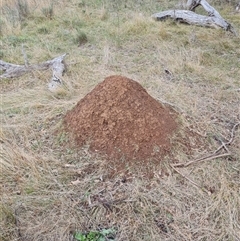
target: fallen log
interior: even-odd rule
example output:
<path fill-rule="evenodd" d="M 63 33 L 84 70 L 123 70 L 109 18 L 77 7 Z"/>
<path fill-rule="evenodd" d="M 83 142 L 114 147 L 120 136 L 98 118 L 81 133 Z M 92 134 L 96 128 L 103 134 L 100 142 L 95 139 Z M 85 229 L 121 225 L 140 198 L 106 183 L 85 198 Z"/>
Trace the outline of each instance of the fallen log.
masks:
<path fill-rule="evenodd" d="M 240 12 L 240 1 L 236 6 L 235 10 L 237 11 L 235 12 Z"/>
<path fill-rule="evenodd" d="M 52 69 L 53 74 L 51 79 L 48 85 L 49 90 L 52 91 L 56 88 L 63 84 L 62 78 L 63 74 L 66 70 L 66 66 L 64 60 L 66 54 L 57 57 L 51 60 L 49 60 L 39 64 L 28 65 L 25 60 L 25 65 L 19 65 L 6 62 L 2 60 L 0 60 L 0 70 L 4 73 L 0 75 L 0 79 L 8 78 L 12 78 L 19 77 L 29 72 L 31 72 L 35 70 L 46 70 L 50 68 Z"/>
<path fill-rule="evenodd" d="M 222 21 L 221 19 L 215 17 L 211 17 L 198 14 L 188 10 L 169 10 L 165 11 L 152 15 L 153 18 L 157 20 L 163 20 L 167 18 L 171 18 L 175 20 L 180 22 L 184 22 L 190 24 L 197 25 L 205 27 L 219 28 L 220 27 L 225 28 L 223 29 L 228 30 L 229 26 L 229 25 L 226 21 Z"/>
<path fill-rule="evenodd" d="M 196 25 L 205 27 L 218 28 L 222 28 L 227 31 L 229 31 L 235 34 L 236 36 L 236 32 L 233 27 L 233 26 L 224 19 L 221 16 L 213 7 L 209 5 L 207 1 L 203 0 L 189 0 L 187 3 L 187 9 L 189 10 L 169 10 L 158 13 L 153 14 L 152 16 L 154 19 L 159 21 L 164 20 L 168 18 L 171 18 L 177 21 L 185 23 L 192 25 Z M 193 11 L 200 5 L 204 7 L 203 8 L 207 11 L 208 15 L 208 16 L 197 14 Z"/>

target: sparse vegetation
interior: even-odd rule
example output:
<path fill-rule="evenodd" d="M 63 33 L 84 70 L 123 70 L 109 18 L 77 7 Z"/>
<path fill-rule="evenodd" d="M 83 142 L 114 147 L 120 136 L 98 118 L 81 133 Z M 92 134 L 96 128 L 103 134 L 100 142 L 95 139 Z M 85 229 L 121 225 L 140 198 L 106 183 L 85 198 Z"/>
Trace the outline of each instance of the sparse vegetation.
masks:
<path fill-rule="evenodd" d="M 78 45 L 78 46 L 82 46 L 81 45 L 86 43 L 88 41 L 87 36 L 85 33 L 86 32 L 80 31 L 82 30 L 77 29 L 77 33 L 75 39 L 74 38 L 74 43 Z"/>
<path fill-rule="evenodd" d="M 109 237 L 106 236 L 113 235 L 114 235 L 115 231 L 114 229 L 104 229 L 100 231 L 91 231 L 87 233 L 76 232 L 74 235 L 74 237 L 76 240 L 83 241 L 102 241 L 109 240 L 109 238 Z M 114 240 L 114 238 L 113 238 L 110 239 L 111 240 Z"/>
<path fill-rule="evenodd" d="M 42 8 L 42 12 L 44 16 L 50 19 L 52 19 L 54 14 L 54 6 L 52 1 L 51 3 L 48 7 L 44 7 Z"/>
<path fill-rule="evenodd" d="M 29 1 L 23 0 L 17 0 L 16 5 L 18 16 L 20 21 L 26 20 L 29 17 L 30 13 L 28 2 Z"/>
<path fill-rule="evenodd" d="M 54 7 L 51 13 L 48 0 L 36 1 L 30 0 L 12 1 L 2 0 L 0 4 L 1 11 L 0 22 L 0 58 L 7 62 L 18 64 L 24 64 L 21 48 L 23 43 L 30 63 L 37 63 L 51 59 L 65 52 L 69 54 L 66 60 L 69 69 L 64 78 L 68 92 L 57 97 L 48 91 L 47 84 L 52 75 L 51 70 L 30 73 L 17 79 L 5 80 L 1 79 L 0 177 L 1 204 L 0 209 L 0 240 L 48 241 L 59 240 L 74 240 L 74 235 L 78 234 L 82 239 L 95 230 L 108 230 L 116 226 L 115 241 L 137 240 L 208 241 L 237 241 L 240 236 L 240 185 L 239 181 L 240 169 L 240 128 L 235 129 L 233 142 L 227 148 L 232 155 L 195 164 L 178 169 L 182 176 L 169 165 L 176 161 L 187 162 L 206 155 L 230 139 L 233 126 L 240 121 L 240 85 L 239 78 L 240 38 L 218 29 L 210 29 L 176 23 L 170 20 L 163 22 L 155 22 L 150 17 L 153 13 L 177 6 L 179 1 L 150 1 L 128 0 L 122 1 L 90 0 L 86 1 L 72 0 L 54 1 Z M 161 168 L 152 170 L 153 178 L 149 179 L 145 176 L 141 176 L 141 170 L 130 177 L 119 176 L 111 179 L 104 168 L 106 159 L 91 154 L 86 146 L 79 150 L 71 149 L 67 146 L 69 141 L 65 133 L 57 133 L 61 126 L 62 117 L 98 83 L 111 74 L 124 75 L 140 82 L 152 96 L 160 101 L 170 103 L 182 112 L 182 122 L 207 140 L 205 146 L 198 145 L 191 153 L 184 153 L 179 142 L 179 149 L 173 150 L 174 160 L 167 158 L 160 163 Z M 230 1 L 212 1 L 211 3 L 240 33 L 240 14 L 234 14 L 234 3 Z M 198 184 L 202 189 L 192 184 L 184 176 Z"/>

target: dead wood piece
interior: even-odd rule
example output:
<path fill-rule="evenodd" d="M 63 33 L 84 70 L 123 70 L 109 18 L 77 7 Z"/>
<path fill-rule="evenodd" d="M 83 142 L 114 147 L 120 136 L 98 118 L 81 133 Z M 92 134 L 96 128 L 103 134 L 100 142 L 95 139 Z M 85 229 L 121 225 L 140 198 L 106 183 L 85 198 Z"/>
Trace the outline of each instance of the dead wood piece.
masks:
<path fill-rule="evenodd" d="M 18 65 L 5 62 L 1 60 L 0 61 L 0 70 L 2 70 L 4 72 L 1 76 L 0 74 L 0 78 L 11 78 L 20 76 L 24 74 L 29 71 L 28 67 L 22 65 Z"/>
<path fill-rule="evenodd" d="M 196 10 L 194 9 L 200 5 L 200 1 L 202 0 L 188 0 L 186 6 L 188 10 L 192 11 Z"/>
<path fill-rule="evenodd" d="M 65 54 L 51 60 L 38 64 L 26 66 L 27 65 L 19 65 L 6 62 L 2 60 L 0 60 L 0 70 L 2 70 L 4 72 L 1 76 L 0 74 L 0 78 L 10 78 L 19 77 L 28 72 L 35 70 L 46 70 L 50 68 L 51 66 L 53 69 L 53 75 L 56 74 L 62 76 L 65 68 L 64 65 L 63 61 L 66 54 Z"/>
<path fill-rule="evenodd" d="M 239 2 L 236 7 L 235 9 L 237 13 L 238 12 L 240 11 L 240 2 Z"/>
<path fill-rule="evenodd" d="M 159 21 L 163 20 L 167 18 L 171 18 L 177 21 L 190 24 L 191 25 L 196 25 L 205 27 L 218 28 L 222 28 L 227 31 L 229 31 L 235 34 L 236 36 L 236 32 L 233 27 L 233 26 L 224 19 L 221 16 L 211 5 L 209 5 L 207 1 L 203 0 L 189 0 L 187 3 L 187 9 L 189 10 L 169 10 L 154 14 L 152 16 L 155 20 L 159 20 Z M 208 15 L 208 16 L 198 14 L 194 13 L 195 8 L 199 6 L 199 5 L 203 6 L 203 8 L 207 11 Z"/>
<path fill-rule="evenodd" d="M 177 21 L 187 23 L 191 25 L 196 25 L 205 27 L 216 28 L 222 28 L 227 31 L 234 32 L 231 25 L 224 20 L 216 17 L 213 17 L 201 15 L 188 10 L 168 10 L 163 12 L 162 12 L 152 15 L 153 18 L 157 20 L 163 20 L 169 18 L 171 18 Z"/>
<path fill-rule="evenodd" d="M 207 156 L 191 161 L 190 161 L 186 163 L 179 163 L 172 165 L 175 167 L 186 167 L 190 165 L 198 162 L 199 164 L 199 162 L 208 161 L 219 158 L 226 157 L 231 155 L 231 153 L 227 153 L 229 152 L 226 153 L 217 155 L 213 154 L 211 154 Z"/>
<path fill-rule="evenodd" d="M 226 30 L 228 30 L 229 26 L 229 24 L 225 21 L 220 21 L 222 20 L 215 17 L 211 17 L 198 14 L 188 10 L 168 10 L 163 12 L 162 12 L 152 15 L 153 18 L 157 20 L 163 20 L 167 18 L 171 18 L 177 21 L 187 23 L 191 25 L 196 25 L 206 27 L 217 28 L 221 27 L 225 29 Z"/>
<path fill-rule="evenodd" d="M 205 0 L 191 0 L 187 2 L 193 2 L 190 5 L 190 9 L 188 10 L 194 11 L 197 6 L 201 5 L 205 10 L 208 14 L 209 17 L 213 17 L 218 19 L 218 21 L 220 21 L 223 26 L 224 29 L 226 30 L 230 30 L 231 26 L 227 21 L 223 19 L 219 12 L 214 8 Z"/>
<path fill-rule="evenodd" d="M 52 68 L 52 70 L 53 74 L 50 82 L 48 85 L 49 90 L 53 92 L 59 87 L 63 84 L 62 78 L 63 74 L 66 70 L 66 65 L 65 67 L 64 59 L 66 55 L 66 53 L 53 59 L 39 64 L 29 65 L 27 60 L 26 57 L 24 50 L 23 51 L 25 61 L 25 65 L 19 65 L 6 62 L 2 60 L 0 60 L 0 70 L 4 72 L 2 73 L 4 74 L 0 75 L 0 79 L 8 78 L 12 78 L 19 77 L 29 72 L 36 70 L 46 70 L 50 68 Z"/>
<path fill-rule="evenodd" d="M 48 85 L 48 89 L 53 92 L 55 92 L 60 86 L 60 89 L 63 83 L 62 77 L 64 72 L 66 71 L 66 66 L 64 60 L 64 56 L 65 58 L 66 54 L 63 55 L 55 58 L 55 59 L 46 62 L 52 66 L 53 75 L 51 80 L 49 84 Z"/>
<path fill-rule="evenodd" d="M 187 6 L 188 10 L 192 11 L 196 10 L 194 9 L 200 5 L 203 7 L 208 14 L 208 16 L 212 17 L 216 17 L 220 19 L 223 19 L 225 21 L 221 16 L 217 10 L 216 12 L 216 9 L 211 6 L 206 0 L 189 0 L 187 4 Z"/>

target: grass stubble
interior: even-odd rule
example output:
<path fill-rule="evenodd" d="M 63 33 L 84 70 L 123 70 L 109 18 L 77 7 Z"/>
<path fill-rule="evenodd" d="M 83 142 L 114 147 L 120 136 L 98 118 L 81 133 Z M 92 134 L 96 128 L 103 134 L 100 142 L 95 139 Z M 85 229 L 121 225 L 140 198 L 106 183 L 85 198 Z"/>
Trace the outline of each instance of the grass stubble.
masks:
<path fill-rule="evenodd" d="M 233 241 L 240 240 L 240 132 L 238 128 L 234 134 L 234 140 L 228 148 L 232 156 L 199 163 L 178 169 L 183 175 L 178 174 L 168 165 L 173 161 L 167 158 L 161 162 L 161 168 L 154 171 L 154 177 L 150 180 L 136 172 L 130 180 L 120 176 L 109 179 L 105 169 L 106 161 L 103 157 L 92 156 L 87 147 L 77 151 L 67 146 L 68 138 L 65 134 L 54 135 L 61 125 L 61 117 L 98 83 L 111 74 L 121 74 L 140 82 L 154 98 L 172 105 L 182 112 L 183 122 L 205 139 L 209 149 L 200 146 L 190 154 L 184 153 L 180 147 L 172 152 L 180 162 L 186 162 L 208 154 L 230 138 L 232 127 L 240 121 L 239 62 L 239 37 L 234 37 L 221 30 L 208 29 L 178 24 L 171 21 L 155 22 L 150 18 L 150 14 L 172 7 L 177 1 L 160 3 L 151 1 L 147 1 L 141 4 L 137 1 L 127 1 L 123 3 L 104 1 L 61 1 L 53 6 L 53 17 L 47 17 L 41 9 L 49 7 L 49 3 L 36 6 L 34 1 L 28 1 L 28 8 L 35 8 L 17 25 L 10 22 L 8 15 L 17 11 L 5 11 L 1 18 L 1 24 L 8 23 L 7 28 L 1 28 L 1 58 L 6 61 L 23 65 L 24 60 L 21 54 L 21 44 L 25 45 L 30 63 L 36 63 L 50 59 L 65 52 L 70 53 L 66 59 L 68 70 L 64 78 L 68 88 L 63 95 L 52 94 L 46 89 L 51 73 L 47 71 L 30 73 L 17 79 L 1 80 L 1 123 L 0 142 L 1 148 L 0 171 L 1 192 L 0 225 L 0 240 L 73 240 L 73 233 L 77 231 L 86 231 L 114 227 L 117 231 L 116 240 L 225 240 Z M 233 15 L 230 6 L 220 9 L 239 32 L 240 23 L 239 15 Z M 78 43 L 79 33 L 87 35 L 87 42 Z M 202 188 L 193 185 L 182 176 L 187 176 Z M 8 10 L 15 3 L 8 2 Z M 1 7 L 5 6 L 2 0 Z"/>

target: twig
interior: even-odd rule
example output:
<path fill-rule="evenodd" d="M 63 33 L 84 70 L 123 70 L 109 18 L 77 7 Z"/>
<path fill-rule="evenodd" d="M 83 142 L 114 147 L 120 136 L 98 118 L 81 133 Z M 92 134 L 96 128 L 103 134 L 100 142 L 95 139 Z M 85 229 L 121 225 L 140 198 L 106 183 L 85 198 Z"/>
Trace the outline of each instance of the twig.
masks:
<path fill-rule="evenodd" d="M 230 156 L 231 154 L 232 153 L 228 150 L 227 145 L 230 145 L 233 141 L 235 136 L 235 132 L 237 128 L 240 124 L 240 121 L 233 126 L 233 127 L 231 131 L 231 135 L 229 141 L 225 143 L 223 142 L 222 141 L 222 145 L 214 151 L 214 153 L 207 156 L 196 159 L 197 160 L 190 161 L 186 163 L 181 163 L 173 164 L 174 167 L 186 167 L 194 163 L 199 162 L 207 161 L 223 157 Z M 224 148 L 226 152 L 227 153 L 220 154 L 216 154 L 223 148 Z"/>
<path fill-rule="evenodd" d="M 233 166 L 231 167 L 238 172 L 240 172 L 240 169 L 237 168 Z"/>
<path fill-rule="evenodd" d="M 108 201 L 105 199 L 98 198 L 98 203 L 89 205 L 89 207 L 96 207 L 101 205 L 108 210 L 112 211 L 112 207 L 114 204 L 118 204 L 126 200 L 127 198 L 128 197 L 124 197 L 122 198 L 117 199 L 109 201 Z"/>
<path fill-rule="evenodd" d="M 229 145 L 232 143 L 232 142 L 234 138 L 235 134 L 235 132 L 237 128 L 240 124 L 240 122 L 239 122 L 235 124 L 232 129 L 231 134 L 230 140 L 226 143 L 224 144 Z"/>
<path fill-rule="evenodd" d="M 222 144 L 214 153 L 217 153 L 218 152 L 223 148 L 228 151 L 228 148 L 226 146 L 231 144 L 234 139 L 236 128 L 237 130 L 238 125 L 240 125 L 240 122 L 239 122 L 235 124 L 232 129 L 231 132 L 229 141 L 225 143 L 223 141 Z"/>
<path fill-rule="evenodd" d="M 219 152 L 223 147 L 227 153 L 231 153 L 230 152 L 227 146 L 226 147 L 226 143 L 221 140 L 220 139 L 221 145 L 214 153 L 215 154 Z"/>
<path fill-rule="evenodd" d="M 223 153 L 225 154 L 220 154 L 218 155 L 212 154 L 208 156 L 204 157 L 191 161 L 190 161 L 186 163 L 181 163 L 173 164 L 174 167 L 186 167 L 194 163 L 199 162 L 207 161 L 223 157 L 229 156 L 232 154 L 230 153 Z"/>
<path fill-rule="evenodd" d="M 205 188 L 201 186 L 189 178 L 185 175 L 183 174 L 172 165 L 170 163 L 170 165 L 174 171 L 175 171 L 179 174 L 184 178 L 189 181 L 189 182 L 202 190 L 208 194 L 209 194 L 209 191 Z"/>

